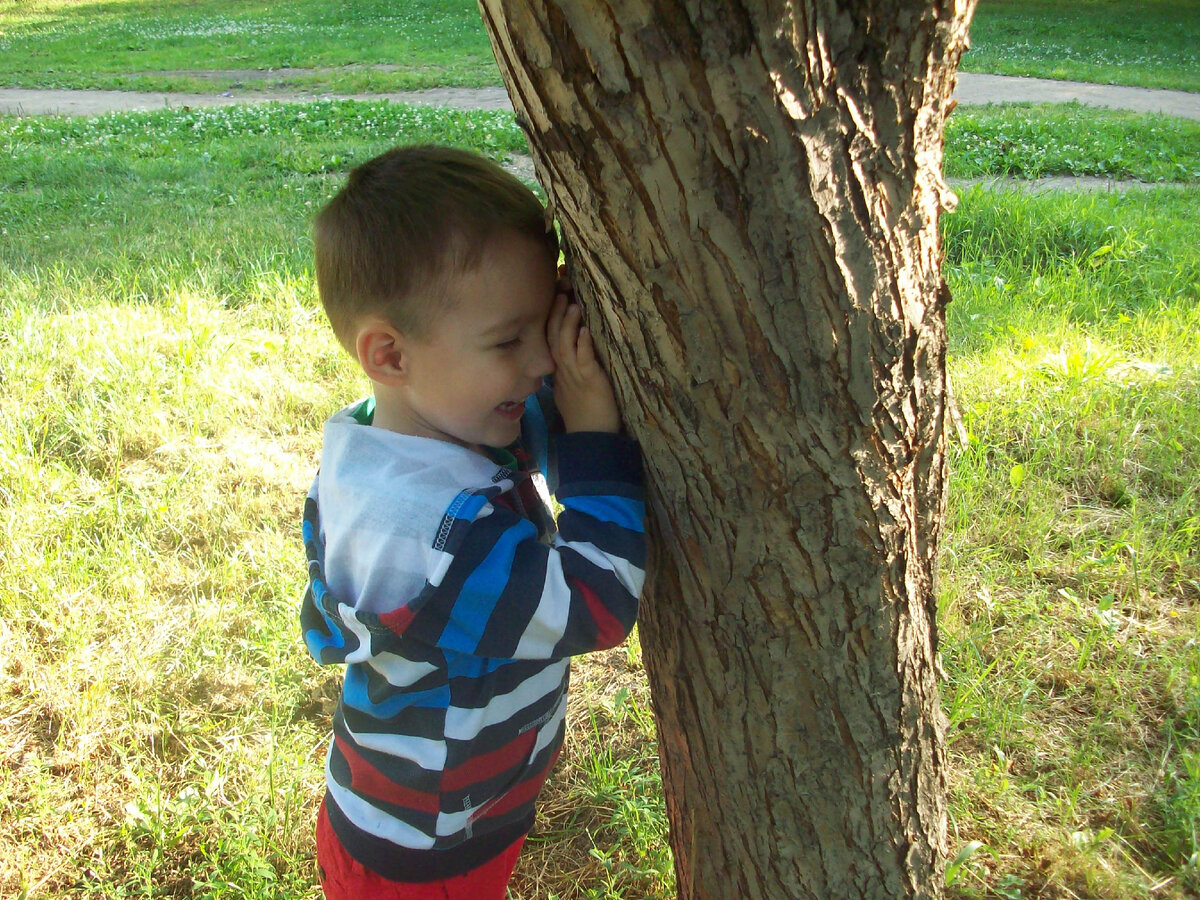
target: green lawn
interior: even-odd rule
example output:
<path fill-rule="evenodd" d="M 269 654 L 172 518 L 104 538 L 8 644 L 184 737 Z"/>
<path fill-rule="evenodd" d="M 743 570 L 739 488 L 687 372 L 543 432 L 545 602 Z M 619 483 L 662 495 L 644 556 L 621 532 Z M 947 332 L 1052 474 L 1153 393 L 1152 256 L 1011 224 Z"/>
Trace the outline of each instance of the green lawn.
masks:
<path fill-rule="evenodd" d="M 1200 91 L 1200 0 L 980 0 L 971 29 L 972 49 L 963 57 L 961 69 L 967 71 L 1192 91 Z"/>
<path fill-rule="evenodd" d="M 0 119 L 0 534 L 0 748 L 0 895 L 36 897 L 315 897 L 311 831 L 337 674 L 312 665 L 299 643 L 295 610 L 305 574 L 298 532 L 300 501 L 316 466 L 322 418 L 366 388 L 324 326 L 313 292 L 306 223 L 352 164 L 399 140 L 431 140 L 478 148 L 501 159 L 524 146 L 510 116 L 331 102 L 115 115 L 92 119 Z M 955 432 L 942 580 L 944 702 L 952 724 L 950 802 L 955 853 L 950 897 L 1187 898 L 1200 888 L 1195 865 L 1200 804 L 1200 525 L 1194 475 L 1200 460 L 1200 188 L 1169 186 L 1117 194 L 1032 196 L 971 188 L 945 223 L 954 387 L 963 430 Z M 637 643 L 584 662 L 576 673 L 567 747 L 513 888 L 514 898 L 667 898 L 674 895 L 646 686 Z M 988 132 L 964 147 L 1008 144 L 1009 119 Z M 1154 134 L 1161 120 L 1114 123 Z M 1068 140 L 1039 149 L 1070 158 Z"/>
<path fill-rule="evenodd" d="M 1200 123 L 1178 118 L 1093 109 L 1075 104 L 1008 104 L 1001 106 L 958 106 L 947 123 L 944 169 L 947 176 L 968 178 L 1007 176 L 1022 178 L 1068 175 L 1156 181 L 1200 181 Z"/>
<path fill-rule="evenodd" d="M 0 86 L 199 91 L 281 88 L 342 93 L 398 90 L 445 85 L 498 85 L 500 80 L 474 0 L 410 0 L 404 3 L 368 2 L 341 4 L 326 0 L 296 0 L 274 4 L 237 0 L 161 3 L 148 0 L 0 0 Z M 981 0 L 972 27 L 972 48 L 963 59 L 963 70 L 1200 91 L 1200 0 Z"/>
<path fill-rule="evenodd" d="M 300 0 L 271 4 L 243 0 L 206 0 L 188 3 L 141 0 L 0 0 L 0 83 L 15 86 L 146 90 L 221 91 L 233 88 L 282 88 L 331 92 L 391 91 L 445 85 L 498 85 L 500 81 L 475 0 L 406 0 L 400 4 L 370 0 L 348 4 L 324 0 Z M 205 76 L 205 70 L 238 71 L 213 77 Z M 278 69 L 309 70 L 281 74 Z"/>
<path fill-rule="evenodd" d="M 957 298 L 950 308 L 952 376 L 963 421 L 962 441 L 955 447 L 942 569 L 941 625 L 947 674 L 944 701 L 952 728 L 951 820 L 958 849 L 984 844 L 959 870 L 955 896 L 1135 898 L 1196 896 L 1200 817 L 1200 532 L 1200 305 L 1200 190 L 1192 187 L 1112 194 L 1036 196 L 973 190 L 946 223 L 946 276 Z"/>

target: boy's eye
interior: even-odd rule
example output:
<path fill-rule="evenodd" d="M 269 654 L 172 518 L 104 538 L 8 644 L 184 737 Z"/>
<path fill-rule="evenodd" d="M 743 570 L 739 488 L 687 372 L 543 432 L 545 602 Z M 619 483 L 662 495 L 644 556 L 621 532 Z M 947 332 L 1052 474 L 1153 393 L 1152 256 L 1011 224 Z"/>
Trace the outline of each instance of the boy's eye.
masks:
<path fill-rule="evenodd" d="M 516 337 L 500 343 L 496 345 L 498 349 L 506 350 L 509 349 L 513 349 L 520 345 L 521 341 L 521 337 Z"/>

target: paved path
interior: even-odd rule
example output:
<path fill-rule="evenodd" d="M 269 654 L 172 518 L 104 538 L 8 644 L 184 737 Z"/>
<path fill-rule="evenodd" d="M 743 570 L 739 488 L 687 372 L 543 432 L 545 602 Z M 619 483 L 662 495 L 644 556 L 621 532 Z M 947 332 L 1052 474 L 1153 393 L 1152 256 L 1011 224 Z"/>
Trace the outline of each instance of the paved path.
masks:
<path fill-rule="evenodd" d="M 25 115 L 60 114 L 75 115 L 92 115 L 108 112 L 166 108 L 226 106 L 277 101 L 301 101 L 323 99 L 389 100 L 426 105 L 446 106 L 461 109 L 512 109 L 504 88 L 443 88 L 406 92 L 362 94 L 341 94 L 240 90 L 209 94 L 88 90 L 68 90 L 0 88 L 0 113 Z"/>
<path fill-rule="evenodd" d="M 338 94 L 267 91 L 229 91 L 218 94 L 205 94 L 119 91 L 0 88 L 0 114 L 35 115 L 51 114 L 94 115 L 109 112 L 168 108 L 225 106 L 276 101 L 301 101 L 323 99 L 389 100 L 426 105 L 445 106 L 460 109 L 512 109 L 504 88 L 443 88 L 406 92 L 359 94 Z"/>
<path fill-rule="evenodd" d="M 976 186 L 983 186 L 994 189 L 1013 189 L 1032 194 L 1063 191 L 1072 192 L 1113 192 L 1120 193 L 1130 190 L 1153 188 L 1160 189 L 1189 189 L 1195 182 L 1169 182 L 1159 183 L 1090 176 L 1049 176 L 1033 178 L 993 175 L 982 177 L 945 179 L 953 190 L 959 191 Z"/>
<path fill-rule="evenodd" d="M 1075 101 L 1085 105 L 1145 113 L 1160 113 L 1200 121 L 1200 93 L 1097 84 L 984 74 L 958 73 L 959 84 L 955 95 L 961 104 L 1009 103 L 1015 102 L 1062 103 Z"/>
<path fill-rule="evenodd" d="M 503 88 L 444 88 L 420 91 L 377 94 L 337 95 L 250 91 L 233 91 L 216 94 L 146 93 L 122 91 L 83 91 L 0 88 L 0 113 L 24 115 L 56 114 L 93 115 L 111 111 L 190 106 L 195 107 L 219 106 L 280 100 L 308 100 L 322 98 L 382 99 L 463 109 L 511 109 L 508 98 Z M 1140 112 L 1159 112 L 1200 121 L 1200 93 L 1196 93 L 990 75 L 959 73 L 959 85 L 955 96 L 962 105 L 1026 101 L 1039 102 L 1078 102 L 1089 105 Z"/>

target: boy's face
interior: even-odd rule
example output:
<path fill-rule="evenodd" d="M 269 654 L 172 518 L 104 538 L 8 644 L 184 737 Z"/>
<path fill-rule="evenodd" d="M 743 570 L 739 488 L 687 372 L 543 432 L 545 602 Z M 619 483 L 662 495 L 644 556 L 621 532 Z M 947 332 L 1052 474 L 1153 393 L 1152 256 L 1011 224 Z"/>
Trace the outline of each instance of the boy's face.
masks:
<path fill-rule="evenodd" d="M 519 234 L 494 236 L 475 270 L 452 277 L 447 284 L 448 309 L 438 313 L 422 338 L 405 340 L 407 374 L 397 397 L 403 432 L 448 441 L 476 449 L 483 446 L 504 447 L 518 439 L 525 399 L 540 387 L 542 379 L 554 370 L 546 338 L 546 324 L 556 293 L 556 270 L 545 249 Z"/>

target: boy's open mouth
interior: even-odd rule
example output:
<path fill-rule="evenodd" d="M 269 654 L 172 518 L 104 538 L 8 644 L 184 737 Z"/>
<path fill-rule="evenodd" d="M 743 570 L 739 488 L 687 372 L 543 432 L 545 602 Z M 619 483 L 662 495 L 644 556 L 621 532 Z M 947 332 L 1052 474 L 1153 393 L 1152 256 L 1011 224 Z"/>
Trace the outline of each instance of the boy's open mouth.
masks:
<path fill-rule="evenodd" d="M 507 418 L 518 419 L 523 415 L 525 407 L 524 401 L 513 402 L 508 401 L 497 406 L 496 411 L 501 415 Z"/>

